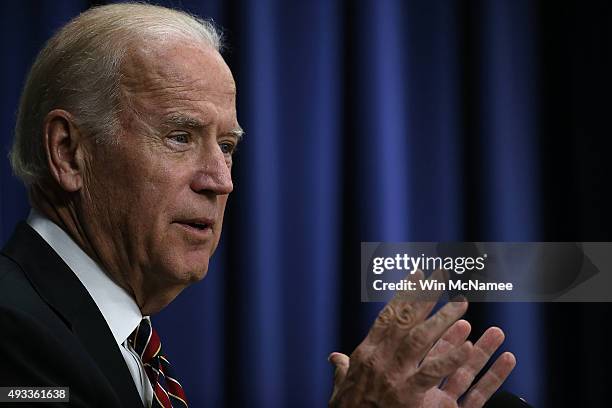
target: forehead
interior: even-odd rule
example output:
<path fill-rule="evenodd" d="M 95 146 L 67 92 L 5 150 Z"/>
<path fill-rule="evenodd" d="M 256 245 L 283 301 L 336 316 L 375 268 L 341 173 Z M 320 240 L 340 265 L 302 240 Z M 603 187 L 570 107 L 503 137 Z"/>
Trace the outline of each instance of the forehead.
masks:
<path fill-rule="evenodd" d="M 234 80 L 230 70 L 219 53 L 212 47 L 202 44 L 196 44 L 183 41 L 168 42 L 151 47 L 139 47 L 131 50 L 122 68 L 122 90 L 129 98 L 131 103 L 140 101 L 152 109 L 151 99 L 155 101 L 155 108 L 166 109 L 192 108 L 196 109 L 210 107 L 223 110 L 234 109 L 236 89 Z"/>

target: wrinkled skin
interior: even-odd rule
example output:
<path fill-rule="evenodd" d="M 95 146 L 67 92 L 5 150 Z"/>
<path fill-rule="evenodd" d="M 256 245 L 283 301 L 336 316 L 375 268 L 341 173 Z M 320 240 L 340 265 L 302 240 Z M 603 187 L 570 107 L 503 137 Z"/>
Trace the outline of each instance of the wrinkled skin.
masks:
<path fill-rule="evenodd" d="M 230 71 L 219 54 L 209 47 L 177 41 L 150 47 L 135 48 L 123 67 L 121 127 L 115 143 L 101 144 L 82 132 L 71 113 L 58 109 L 49 112 L 45 120 L 43 134 L 53 184 L 34 188 L 31 192 L 33 205 L 66 231 L 121 286 L 135 299 L 143 315 L 154 314 L 170 303 L 186 286 L 205 277 L 210 257 L 218 245 L 227 198 L 233 187 L 231 178 L 232 156 L 240 134 L 235 107 L 235 85 Z M 506 378 L 516 362 L 510 353 L 503 354 L 478 383 L 469 389 L 473 379 L 503 340 L 503 333 L 498 328 L 490 328 L 475 345 L 465 341 L 470 330 L 468 323 L 459 319 L 468 307 L 466 302 L 451 302 L 429 318 L 434 302 L 410 302 L 394 299 L 383 309 L 366 338 L 349 357 L 340 353 L 333 353 L 329 360 L 336 366 L 335 387 L 330 403 L 331 407 L 457 407 L 457 399 L 463 395 L 462 407 L 481 407 Z"/>
<path fill-rule="evenodd" d="M 226 202 L 233 187 L 231 173 L 232 155 L 240 135 L 235 106 L 236 87 L 231 72 L 217 51 L 205 44 L 195 44 L 179 39 L 161 44 L 135 44 L 122 68 L 122 96 L 121 127 L 115 143 L 97 143 L 82 132 L 69 112 L 54 110 L 48 114 L 45 124 L 45 136 L 52 175 L 64 200 L 58 200 L 43 188 L 33 194 L 36 207 L 65 229 L 80 246 L 121 286 L 134 298 L 144 315 L 154 314 L 171 302 L 186 286 L 203 278 L 207 272 L 209 261 L 219 241 Z"/>
<path fill-rule="evenodd" d="M 349 357 L 340 353 L 332 353 L 329 360 L 335 367 L 334 391 L 329 403 L 330 407 L 441 408 L 480 408 L 500 386 L 515 366 L 515 357 L 510 353 L 503 353 L 476 384 L 472 386 L 473 380 L 504 340 L 504 333 L 498 328 L 489 328 L 474 345 L 466 340 L 471 330 L 469 323 L 460 319 L 467 309 L 467 301 L 449 302 L 431 317 L 427 317 L 435 305 L 435 300 L 427 301 L 420 300 L 410 302 L 396 295 L 382 310 L 367 336 Z M 415 279 L 422 278 L 420 273 Z M 459 397 L 463 397 L 459 405 Z"/>

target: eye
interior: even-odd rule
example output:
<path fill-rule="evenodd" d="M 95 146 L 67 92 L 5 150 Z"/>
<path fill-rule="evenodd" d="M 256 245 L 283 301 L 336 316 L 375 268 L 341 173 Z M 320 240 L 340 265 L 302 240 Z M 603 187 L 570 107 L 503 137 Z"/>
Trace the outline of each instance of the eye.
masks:
<path fill-rule="evenodd" d="M 235 150 L 235 146 L 233 143 L 227 142 L 220 142 L 219 145 L 221 149 L 224 154 L 233 154 Z"/>
<path fill-rule="evenodd" d="M 177 143 L 182 144 L 186 144 L 190 142 L 189 134 L 185 132 L 174 132 L 169 135 L 169 139 Z"/>

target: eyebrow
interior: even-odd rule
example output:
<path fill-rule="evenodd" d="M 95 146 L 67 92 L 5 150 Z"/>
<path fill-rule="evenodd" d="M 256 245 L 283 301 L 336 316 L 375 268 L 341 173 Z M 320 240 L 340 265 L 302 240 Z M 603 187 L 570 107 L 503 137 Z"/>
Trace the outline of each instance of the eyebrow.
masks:
<path fill-rule="evenodd" d="M 163 123 L 168 126 L 174 126 L 194 129 L 198 130 L 206 127 L 206 124 L 194 117 L 190 116 L 180 113 L 174 113 L 167 116 Z M 238 126 L 226 133 L 235 137 L 239 143 L 243 138 L 245 134 L 244 130 L 238 125 Z"/>
<path fill-rule="evenodd" d="M 205 124 L 203 122 L 196 118 L 179 113 L 174 113 L 167 116 L 163 123 L 164 125 L 168 125 L 196 129 L 200 129 L 205 127 Z"/>
<path fill-rule="evenodd" d="M 244 130 L 238 125 L 237 127 L 233 129 L 229 132 L 227 132 L 237 138 L 237 142 L 240 142 L 243 138 L 245 134 Z"/>

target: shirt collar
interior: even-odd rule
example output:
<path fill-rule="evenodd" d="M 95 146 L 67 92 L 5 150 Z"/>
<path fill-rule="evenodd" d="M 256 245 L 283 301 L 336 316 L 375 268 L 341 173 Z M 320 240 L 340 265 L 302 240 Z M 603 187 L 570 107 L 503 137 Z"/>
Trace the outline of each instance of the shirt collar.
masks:
<path fill-rule="evenodd" d="M 140 323 L 143 317 L 138 306 L 132 297 L 109 277 L 94 260 L 89 257 L 71 238 L 65 231 L 36 210 L 32 209 L 28 217 L 27 222 L 52 248 L 75 274 L 90 294 L 106 321 L 117 343 L 122 344 Z"/>

